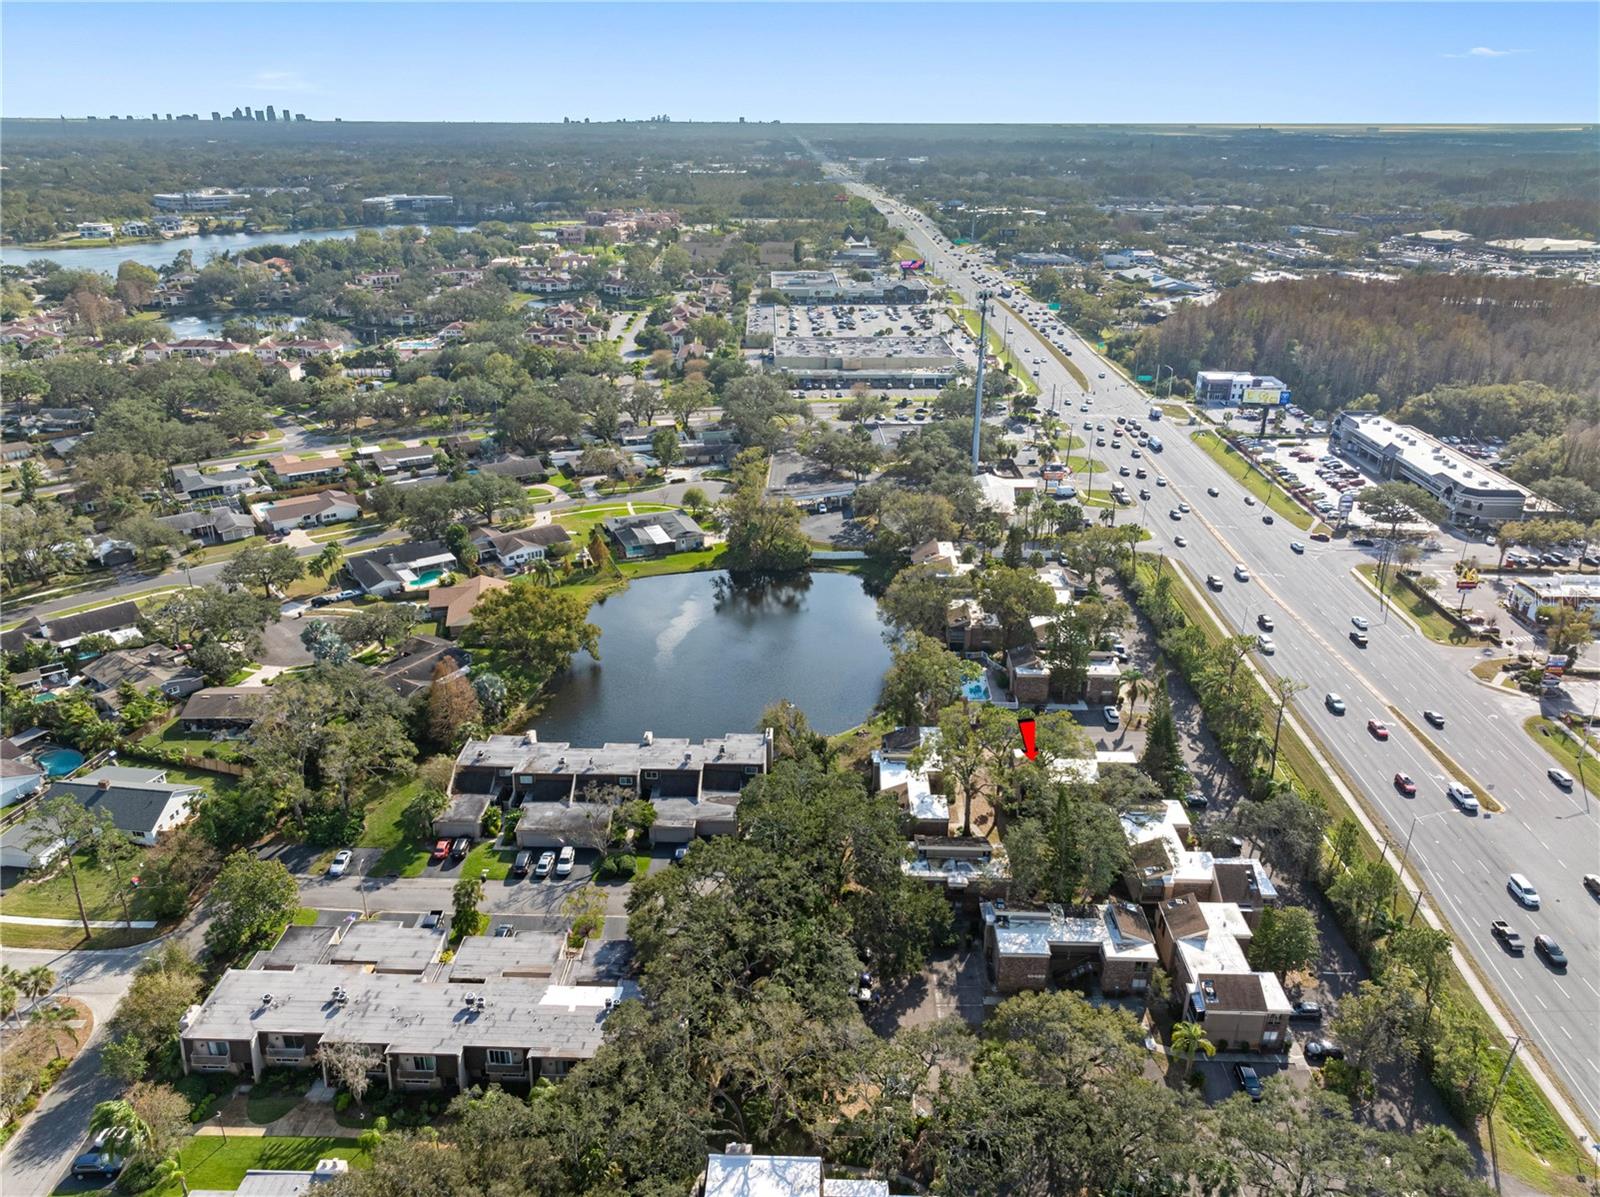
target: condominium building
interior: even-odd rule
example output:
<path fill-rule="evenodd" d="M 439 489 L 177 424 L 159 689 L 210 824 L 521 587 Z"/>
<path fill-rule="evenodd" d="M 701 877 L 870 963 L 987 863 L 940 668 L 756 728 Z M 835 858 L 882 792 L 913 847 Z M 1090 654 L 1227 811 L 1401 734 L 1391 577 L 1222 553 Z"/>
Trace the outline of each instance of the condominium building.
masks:
<path fill-rule="evenodd" d="M 232 192 L 221 188 L 206 188 L 197 190 L 174 193 L 157 193 L 152 196 L 152 204 L 158 210 L 168 212 L 216 212 L 233 210 L 247 204 L 251 198 L 248 194 Z"/>

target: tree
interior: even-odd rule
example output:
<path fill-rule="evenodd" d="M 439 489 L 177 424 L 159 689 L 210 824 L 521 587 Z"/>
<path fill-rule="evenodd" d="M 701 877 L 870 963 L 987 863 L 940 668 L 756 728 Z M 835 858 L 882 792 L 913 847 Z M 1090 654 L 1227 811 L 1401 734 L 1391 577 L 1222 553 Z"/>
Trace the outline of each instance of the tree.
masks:
<path fill-rule="evenodd" d="M 16 583 L 31 581 L 47 581 L 58 573 L 81 567 L 87 556 L 87 538 L 90 528 L 88 521 L 69 514 L 66 508 L 55 502 L 0 507 L 0 523 L 6 528 L 6 535 L 0 545 L 0 563 L 7 578 Z"/>
<path fill-rule="evenodd" d="M 142 960 L 110 1023 L 110 1035 L 102 1053 L 102 1067 L 110 1076 L 130 1084 L 143 1077 L 153 1059 L 176 1039 L 178 1025 L 184 1012 L 199 999 L 201 992 L 200 967 L 179 942 L 168 940 Z"/>
<path fill-rule="evenodd" d="M 573 406 L 544 387 L 527 387 L 517 392 L 501 407 L 497 421 L 497 427 L 504 443 L 524 453 L 536 454 L 558 440 L 577 434 L 582 426 L 582 416 Z"/>
<path fill-rule="evenodd" d="M 1250 945 L 1248 954 L 1251 967 L 1259 971 L 1270 971 L 1280 975 L 1310 969 L 1318 960 L 1320 953 L 1320 940 L 1313 914 L 1305 908 L 1289 906 L 1264 908 Z"/>
<path fill-rule="evenodd" d="M 787 573 L 802 569 L 810 562 L 811 546 L 800 528 L 801 513 L 792 501 L 768 497 L 765 492 L 769 458 L 758 449 L 746 449 L 734 460 L 732 493 L 724 502 L 728 568 L 735 573 Z"/>
<path fill-rule="evenodd" d="M 959 699 L 962 685 L 972 673 L 972 668 L 936 640 L 919 632 L 913 632 L 892 647 L 891 664 L 885 675 L 879 702 L 880 709 L 902 725 L 917 726 L 934 721 L 942 710 Z"/>
<path fill-rule="evenodd" d="M 344 548 L 335 541 L 327 544 L 308 564 L 309 571 L 316 576 L 326 578 L 337 573 L 344 559 Z"/>
<path fill-rule="evenodd" d="M 1332 1027 L 1335 1038 L 1345 1048 L 1347 1068 L 1357 1077 L 1358 1093 L 1370 1090 L 1372 1074 L 1382 1067 L 1415 1055 L 1418 1045 L 1417 1035 L 1419 1023 L 1415 994 L 1405 985 L 1383 984 L 1368 980 L 1361 983 L 1358 993 L 1342 999 Z"/>
<path fill-rule="evenodd" d="M 1166 678 L 1162 676 L 1154 680 L 1154 700 L 1146 722 L 1147 730 L 1145 748 L 1140 760 L 1140 767 L 1155 780 L 1165 798 L 1177 800 L 1188 787 L 1189 777 L 1178 738 Z"/>
<path fill-rule="evenodd" d="M 450 802 L 448 793 L 439 786 L 423 782 L 402 813 L 401 822 L 409 837 L 414 841 L 426 839 L 432 835 L 434 821 L 448 809 Z"/>
<path fill-rule="evenodd" d="M 1565 656 L 1574 661 L 1594 639 L 1594 628 L 1591 611 L 1582 608 L 1557 604 L 1539 607 L 1537 613 L 1543 627 L 1548 654 L 1552 656 Z"/>
<path fill-rule="evenodd" d="M 599 629 L 587 621 L 587 604 L 572 593 L 515 582 L 505 589 L 488 593 L 475 609 L 473 622 L 467 630 L 467 642 L 488 652 L 492 666 L 502 676 L 519 678 L 524 693 L 531 692 L 568 665 L 574 653 L 583 650 L 598 658 Z"/>
<path fill-rule="evenodd" d="M 562 914 L 569 924 L 568 943 L 577 945 L 600 934 L 603 930 L 606 906 L 605 895 L 592 884 L 587 884 L 566 895 L 562 903 Z"/>
<path fill-rule="evenodd" d="M 17 973 L 17 985 L 22 995 L 35 1005 L 55 988 L 57 978 L 56 973 L 46 965 L 33 965 Z"/>
<path fill-rule="evenodd" d="M 465 675 L 455 672 L 452 662 L 442 660 L 436 667 L 427 700 L 429 738 L 437 745 L 454 750 L 459 747 L 467 729 L 478 725 L 482 717 L 482 711 L 471 680 Z"/>
<path fill-rule="evenodd" d="M 293 877 L 280 861 L 261 860 L 244 851 L 237 851 L 226 860 L 205 900 L 211 919 L 205 935 L 206 947 L 219 959 L 232 960 L 248 948 L 266 946 L 285 924 L 297 905 L 298 889 Z"/>
<path fill-rule="evenodd" d="M 1015 647 L 1033 642 L 1033 617 L 1053 614 L 1057 606 L 1053 590 L 1033 570 L 994 566 L 978 575 L 977 596 L 983 611 L 999 620 L 1005 648 Z"/>
<path fill-rule="evenodd" d="M 385 649 L 409 634 L 423 614 L 418 604 L 384 602 L 365 606 L 336 624 L 336 632 L 352 646 L 374 643 Z"/>
<path fill-rule="evenodd" d="M 928 564 L 904 569 L 897 573 L 879 599 L 880 613 L 902 633 L 915 632 L 942 639 L 945 634 L 949 609 L 952 602 L 970 593 L 970 586 L 964 579 L 943 573 L 937 565 Z"/>
<path fill-rule="evenodd" d="M 303 575 L 304 567 L 292 548 L 284 545 L 270 546 L 247 546 L 230 559 L 218 576 L 223 583 L 229 586 L 260 585 L 264 596 L 270 596 L 274 588 L 288 585 Z"/>
<path fill-rule="evenodd" d="M 663 470 L 670 470 L 682 460 L 682 452 L 676 429 L 671 427 L 664 427 L 654 430 L 651 439 L 652 453 Z"/>
<path fill-rule="evenodd" d="M 1206 1035 L 1203 1024 L 1184 1020 L 1174 1024 L 1171 1037 L 1171 1048 L 1184 1059 L 1185 1065 L 1184 1074 L 1185 1078 L 1189 1077 L 1196 1054 L 1203 1054 L 1208 1058 L 1214 1056 L 1217 1049 Z"/>
<path fill-rule="evenodd" d="M 482 878 L 462 876 L 454 887 L 452 895 L 453 906 L 451 925 L 452 937 L 458 940 L 477 933 L 482 919 L 477 906 L 483 901 L 484 889 Z"/>
<path fill-rule="evenodd" d="M 335 1086 L 343 1086 L 359 1106 L 371 1084 L 371 1072 L 384 1064 L 384 1057 L 381 1051 L 367 1044 L 354 1042 L 332 1042 L 324 1038 L 317 1047 L 317 1059 L 325 1074 Z"/>
<path fill-rule="evenodd" d="M 97 1135 L 104 1134 L 106 1145 L 127 1156 L 132 1156 L 149 1148 L 154 1138 L 154 1132 L 125 1097 L 99 1103 L 94 1107 L 89 1124 L 90 1131 Z"/>
<path fill-rule="evenodd" d="M 1227 832 L 1249 840 L 1256 846 L 1264 860 L 1276 869 L 1302 880 L 1312 878 L 1321 858 L 1323 842 L 1329 825 L 1329 817 L 1323 803 L 1302 796 L 1291 788 L 1283 788 L 1259 800 L 1242 802 L 1235 807 L 1226 825 Z"/>
<path fill-rule="evenodd" d="M 329 620 L 313 620 L 305 622 L 299 639 L 315 661 L 338 665 L 348 663 L 352 658 L 352 647 Z"/>
<path fill-rule="evenodd" d="M 527 491 L 513 479 L 497 474 L 477 473 L 453 485 L 458 505 L 478 516 L 482 523 L 493 525 L 502 514 L 519 515 L 526 511 L 529 503 Z"/>
<path fill-rule="evenodd" d="M 75 797 L 64 795 L 45 799 L 37 805 L 35 812 L 25 825 L 25 846 L 36 856 L 59 850 L 64 858 L 85 938 L 92 932 L 83 902 L 74 853 L 91 828 L 91 821 L 87 810 Z"/>

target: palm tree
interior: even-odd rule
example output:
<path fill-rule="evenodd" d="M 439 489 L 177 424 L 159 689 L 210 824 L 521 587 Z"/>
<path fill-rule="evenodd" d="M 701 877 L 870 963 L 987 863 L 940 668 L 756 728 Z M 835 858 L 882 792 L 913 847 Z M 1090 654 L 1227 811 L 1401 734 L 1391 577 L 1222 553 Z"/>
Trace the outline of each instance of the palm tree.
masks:
<path fill-rule="evenodd" d="M 320 577 L 326 577 L 336 572 L 343 560 L 344 554 L 343 547 L 336 542 L 330 542 L 310 562 L 310 571 Z"/>
<path fill-rule="evenodd" d="M 17 985 L 23 996 L 29 999 L 35 1004 L 55 987 L 56 975 L 47 965 L 37 965 L 20 972 Z"/>
<path fill-rule="evenodd" d="M 70 1024 L 78 1020 L 78 1013 L 70 1007 L 58 1004 L 51 1007 L 36 1008 L 30 1016 L 30 1023 L 44 1027 L 49 1034 L 57 1059 L 63 1058 L 55 1032 L 64 1030 L 76 1046 L 79 1042 L 78 1029 Z"/>
<path fill-rule="evenodd" d="M 1207 1037 L 1203 1026 L 1198 1023 L 1186 1020 L 1177 1023 L 1173 1028 L 1171 1039 L 1172 1049 L 1180 1054 L 1185 1060 L 1185 1079 L 1189 1075 L 1196 1055 L 1202 1053 L 1209 1058 L 1215 1055 L 1217 1049 Z"/>
<path fill-rule="evenodd" d="M 16 1013 L 20 1003 L 20 993 L 16 985 L 8 979 L 0 980 L 0 1020 L 10 1020 Z"/>
<path fill-rule="evenodd" d="M 91 1116 L 90 1131 L 97 1135 L 103 1131 L 108 1131 L 107 1142 L 115 1145 L 121 1154 L 129 1155 L 150 1145 L 153 1140 L 153 1133 L 149 1125 L 124 1098 L 97 1103 Z"/>
<path fill-rule="evenodd" d="M 180 1186 L 183 1197 L 188 1197 L 190 1192 L 185 1173 L 178 1158 L 169 1155 L 154 1167 L 154 1176 L 157 1187 L 163 1187 L 175 1181 Z"/>

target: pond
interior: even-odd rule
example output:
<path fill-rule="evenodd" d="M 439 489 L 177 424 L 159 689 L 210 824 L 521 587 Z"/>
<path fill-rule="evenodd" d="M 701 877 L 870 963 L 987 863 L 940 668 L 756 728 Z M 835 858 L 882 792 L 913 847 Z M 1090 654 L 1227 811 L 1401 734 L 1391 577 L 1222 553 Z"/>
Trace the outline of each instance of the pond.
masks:
<path fill-rule="evenodd" d="M 590 620 L 602 629 L 599 661 L 581 653 L 555 685 L 544 713 L 533 722 L 540 739 L 584 745 L 635 741 L 646 729 L 660 736 L 698 739 L 754 729 L 765 706 L 783 698 L 798 704 L 818 731 L 834 734 L 866 721 L 875 705 L 890 657 L 875 601 L 853 575 L 819 572 L 784 581 L 740 586 L 727 574 L 705 572 L 641 579 L 592 609 Z"/>

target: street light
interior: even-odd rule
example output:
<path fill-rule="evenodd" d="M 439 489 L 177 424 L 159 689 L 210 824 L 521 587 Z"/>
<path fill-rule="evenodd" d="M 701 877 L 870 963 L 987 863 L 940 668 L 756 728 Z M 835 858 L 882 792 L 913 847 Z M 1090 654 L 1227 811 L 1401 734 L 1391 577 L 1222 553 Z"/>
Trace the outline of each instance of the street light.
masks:
<path fill-rule="evenodd" d="M 1443 810 L 1414 815 L 1405 841 L 1397 870 L 1397 874 L 1403 886 L 1404 883 L 1404 870 L 1408 859 L 1409 847 L 1417 825 L 1423 819 L 1446 816 L 1455 813 L 1451 810 Z M 1411 916 L 1413 920 L 1419 907 L 1423 888 L 1419 877 L 1416 896 Z"/>

